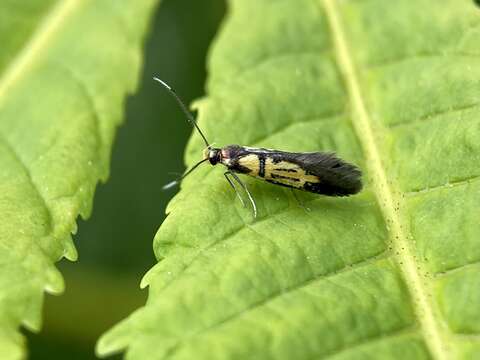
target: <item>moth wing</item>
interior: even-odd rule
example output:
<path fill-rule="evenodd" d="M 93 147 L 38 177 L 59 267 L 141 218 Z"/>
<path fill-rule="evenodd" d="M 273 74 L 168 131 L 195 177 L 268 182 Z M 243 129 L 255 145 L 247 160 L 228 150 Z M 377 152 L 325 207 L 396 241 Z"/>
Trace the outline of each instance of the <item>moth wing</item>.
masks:
<path fill-rule="evenodd" d="M 274 161 L 272 158 L 266 158 L 264 176 L 265 180 L 275 184 L 301 189 L 302 189 L 307 181 L 312 182 L 318 182 L 318 176 L 307 174 L 304 168 L 302 168 L 301 164 L 285 159 L 280 160 L 278 159 Z"/>
<path fill-rule="evenodd" d="M 292 161 L 298 162 L 308 173 L 318 177 L 319 181 L 317 183 L 307 184 L 305 190 L 322 194 L 336 196 L 345 196 L 358 193 L 362 188 L 361 176 L 362 174 L 359 168 L 337 157 L 335 153 L 321 152 L 316 152 L 312 153 L 292 153 L 293 157 Z"/>

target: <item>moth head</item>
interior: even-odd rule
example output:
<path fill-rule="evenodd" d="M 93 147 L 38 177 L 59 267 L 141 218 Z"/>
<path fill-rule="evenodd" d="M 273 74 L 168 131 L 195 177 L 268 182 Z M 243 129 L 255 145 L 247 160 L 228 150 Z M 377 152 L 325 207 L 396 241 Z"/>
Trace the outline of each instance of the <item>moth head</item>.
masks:
<path fill-rule="evenodd" d="M 204 159 L 208 159 L 211 165 L 215 165 L 219 162 L 221 161 L 221 150 L 222 149 L 209 147 L 204 150 Z"/>

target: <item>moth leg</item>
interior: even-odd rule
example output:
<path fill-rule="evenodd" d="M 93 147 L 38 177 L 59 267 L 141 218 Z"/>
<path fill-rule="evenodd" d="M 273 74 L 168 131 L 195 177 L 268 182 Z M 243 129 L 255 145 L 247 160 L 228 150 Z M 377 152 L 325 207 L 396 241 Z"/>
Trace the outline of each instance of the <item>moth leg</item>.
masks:
<path fill-rule="evenodd" d="M 290 189 L 291 191 L 293 196 L 297 202 L 300 207 L 307 211 L 311 211 L 311 209 L 305 206 L 304 202 L 301 201 L 296 194 L 295 189 L 291 188 Z"/>
<path fill-rule="evenodd" d="M 227 176 L 232 174 L 228 171 L 224 173 L 224 175 L 226 179 L 235 192 L 243 207 L 246 207 L 246 205 L 237 188 L 233 181 Z"/>
<path fill-rule="evenodd" d="M 247 195 L 252 205 L 253 212 L 254 214 L 254 218 L 258 217 L 257 216 L 257 209 L 256 204 L 250 192 L 247 187 L 235 173 L 228 171 L 224 174 L 228 174 L 232 176 L 234 180 L 236 180 L 239 185 L 243 188 Z"/>

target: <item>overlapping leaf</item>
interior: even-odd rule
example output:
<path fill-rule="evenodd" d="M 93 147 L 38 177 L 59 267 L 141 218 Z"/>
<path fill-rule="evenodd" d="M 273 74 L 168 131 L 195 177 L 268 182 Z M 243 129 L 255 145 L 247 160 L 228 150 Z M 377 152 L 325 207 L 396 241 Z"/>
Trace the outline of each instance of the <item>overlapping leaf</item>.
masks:
<path fill-rule="evenodd" d="M 126 349 L 129 359 L 316 359 L 320 358 L 353 359 L 431 359 L 473 358 L 480 356 L 480 223 L 477 216 L 480 199 L 480 113 L 478 105 L 480 98 L 480 13 L 471 2 L 421 0 L 388 2 L 383 0 L 344 1 L 332 0 L 270 1 L 232 0 L 228 17 L 211 53 L 208 97 L 198 102 L 199 122 L 210 140 L 218 145 L 234 143 L 296 151 L 334 150 L 342 157 L 364 168 L 366 188 L 360 195 L 345 200 L 302 194 L 309 211 L 298 205 L 289 191 L 245 178 L 259 205 L 259 219 L 253 220 L 250 210 L 241 208 L 222 176 L 222 168 L 204 168 L 185 180 L 181 190 L 167 208 L 170 214 L 155 237 L 154 247 L 159 262 L 144 278 L 143 285 L 151 286 L 148 304 L 109 332 L 99 343 L 100 354 Z M 195 133 L 185 155 L 189 166 L 201 157 L 202 141 Z"/>
<path fill-rule="evenodd" d="M 121 120 L 125 95 L 134 89 L 140 65 L 140 50 L 155 0 L 123 2 L 111 1 L 49 0 L 41 1 L 1 2 L 0 8 L 0 158 L 0 359 L 13 359 L 22 357 L 24 353 L 23 338 L 18 331 L 20 323 L 32 330 L 39 330 L 41 323 L 41 307 L 44 291 L 58 293 L 63 291 L 63 279 L 53 264 L 63 256 L 75 261 L 77 256 L 70 234 L 75 231 L 75 220 L 79 213 L 86 218 L 90 212 L 94 188 L 99 179 L 105 180 L 108 174 L 109 160 L 114 131 Z"/>

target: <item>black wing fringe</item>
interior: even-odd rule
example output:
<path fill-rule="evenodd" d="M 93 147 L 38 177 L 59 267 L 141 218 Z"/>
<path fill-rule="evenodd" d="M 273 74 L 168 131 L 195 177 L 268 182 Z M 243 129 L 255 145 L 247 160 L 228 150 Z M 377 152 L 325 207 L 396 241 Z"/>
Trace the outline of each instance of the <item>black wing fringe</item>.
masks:
<path fill-rule="evenodd" d="M 305 190 L 321 194 L 332 196 L 347 196 L 355 194 L 361 190 L 363 185 L 361 180 L 362 172 L 358 167 L 343 160 L 337 157 L 335 153 L 321 152 L 314 153 L 305 153 L 295 154 L 297 163 L 301 164 L 304 169 L 311 174 L 319 177 L 320 183 L 306 183 Z"/>

